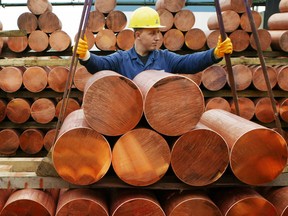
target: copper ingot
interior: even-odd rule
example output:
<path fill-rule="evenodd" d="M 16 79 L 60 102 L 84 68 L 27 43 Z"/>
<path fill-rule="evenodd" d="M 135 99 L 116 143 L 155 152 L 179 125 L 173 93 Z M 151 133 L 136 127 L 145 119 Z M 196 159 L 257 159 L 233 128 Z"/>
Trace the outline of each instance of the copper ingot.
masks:
<path fill-rule="evenodd" d="M 214 98 L 210 98 L 206 100 L 206 104 L 205 109 L 206 111 L 212 109 L 221 109 L 225 110 L 229 112 L 231 112 L 231 108 L 229 103 L 225 98 L 221 97 L 212 97 Z"/>
<path fill-rule="evenodd" d="M 181 192 L 173 192 L 168 196 L 164 197 L 163 206 L 163 208 L 167 216 L 179 216 L 183 215 L 204 216 L 222 216 L 222 215 L 219 209 L 215 204 L 208 196 L 208 195 L 203 192 L 197 191 L 185 191 Z"/>
<path fill-rule="evenodd" d="M 249 98 L 243 97 L 239 97 L 238 99 L 239 111 L 239 115 L 244 118 L 248 120 L 251 120 L 253 117 L 255 113 L 255 105 L 253 101 Z M 234 114 L 236 114 L 236 110 L 234 101 L 232 99 L 230 102 L 231 110 L 231 112 Z"/>
<path fill-rule="evenodd" d="M 14 191 L 13 189 L 1 189 L 0 192 L 0 212 L 1 212 L 3 208 L 5 205 L 5 204 L 10 196 Z"/>
<path fill-rule="evenodd" d="M 251 69 L 247 66 L 242 64 L 237 64 L 232 67 L 233 71 L 234 78 L 235 80 L 236 90 L 240 91 L 248 88 L 252 82 L 252 73 Z M 229 80 L 227 75 L 227 82 L 230 87 L 230 85 Z"/>
<path fill-rule="evenodd" d="M 50 194 L 40 190 L 32 189 L 21 189 L 11 194 L 6 203 L 1 213 L 1 215 L 20 215 L 41 216 L 54 216 L 54 214 L 56 206 L 56 202 Z"/>
<path fill-rule="evenodd" d="M 226 85 L 227 81 L 227 73 L 225 69 L 222 66 L 218 65 L 213 65 L 209 67 L 202 71 L 202 83 L 205 88 L 211 91 L 217 91 L 221 89 Z"/>
<path fill-rule="evenodd" d="M 142 216 L 146 215 L 161 216 L 165 216 L 165 214 L 159 202 L 156 197 L 153 193 L 146 190 L 125 190 L 121 190 L 113 193 L 111 201 L 110 214 L 112 216 Z"/>
<path fill-rule="evenodd" d="M 245 215 L 266 216 L 278 216 L 275 207 L 271 203 L 258 193 L 254 190 L 250 188 L 246 188 L 240 187 L 242 188 L 233 188 L 219 189 L 213 192 L 212 196 L 213 200 L 218 207 L 221 211 L 223 216 L 241 216 Z"/>
<path fill-rule="evenodd" d="M 266 199 L 272 203 L 275 207 L 279 216 L 288 216 L 288 187 L 282 187 L 280 188 L 275 188 L 271 189 L 268 193 L 264 195 Z"/>
<path fill-rule="evenodd" d="M 288 98 L 285 98 L 279 101 L 279 110 L 280 116 L 283 121 L 288 122 Z"/>
<path fill-rule="evenodd" d="M 185 183 L 194 186 L 202 186 L 210 184 L 214 182 L 220 178 L 225 171 L 229 163 L 229 149 L 227 144 L 223 138 L 216 132 L 211 129 L 206 127 L 200 123 L 198 123 L 195 129 L 182 135 L 174 144 L 171 153 L 171 165 L 174 172 L 179 179 Z"/>
<path fill-rule="evenodd" d="M 111 136 L 122 135 L 135 127 L 141 119 L 143 112 L 143 105 L 142 94 L 136 85 L 129 79 L 113 71 L 100 71 L 93 75 L 87 82 L 84 90 L 83 103 L 82 105 L 87 123 L 95 130 L 102 134 Z"/>
<path fill-rule="evenodd" d="M 255 105 L 255 117 L 261 122 L 266 123 L 270 123 L 274 121 L 275 119 L 275 115 L 272 106 L 271 99 L 268 97 L 264 97 L 262 98 L 258 98 L 254 101 Z M 279 105 L 278 101 L 275 101 L 276 109 L 279 114 Z"/>
<path fill-rule="evenodd" d="M 264 73 L 261 66 L 258 66 L 250 69 L 252 69 L 252 82 L 255 88 L 260 91 L 266 91 L 268 90 L 264 76 Z M 267 66 L 267 70 L 269 78 L 269 83 L 270 81 L 271 88 L 274 88 L 277 83 L 277 74 L 276 70 L 272 67 L 271 66 Z"/>
<path fill-rule="evenodd" d="M 79 215 L 87 215 L 104 216 L 108 216 L 109 214 L 107 202 L 104 195 L 99 192 L 101 191 L 96 191 L 89 189 L 71 189 L 61 193 L 59 199 L 57 207 L 55 216 Z"/>
<path fill-rule="evenodd" d="M 139 86 L 144 98 L 144 114 L 150 126 L 158 132 L 170 136 L 176 136 L 181 135 L 189 131 L 195 127 L 204 111 L 204 97 L 201 90 L 198 85 L 189 78 L 179 75 L 163 72 L 165 71 L 149 70 L 141 72 L 132 80 Z"/>
<path fill-rule="evenodd" d="M 245 183 L 253 185 L 261 185 L 272 181 L 281 174 L 287 163 L 287 144 L 283 137 L 278 133 L 270 129 L 226 111 L 218 109 L 214 109 L 205 112 L 202 116 L 200 122 L 220 134 L 228 144 L 230 151 L 230 166 L 235 176 L 240 180 Z"/>
<path fill-rule="evenodd" d="M 59 132 L 57 139 L 54 146 L 52 155 L 54 166 L 58 174 L 65 180 L 73 184 L 80 185 L 88 185 L 96 182 L 102 178 L 105 175 L 109 168 L 111 163 L 111 149 L 109 144 L 105 137 L 89 127 L 85 120 L 83 110 L 79 109 L 69 114 L 64 121 Z"/>
<path fill-rule="evenodd" d="M 153 130 L 144 128 L 139 128 L 130 131 L 121 136 L 117 141 L 113 148 L 112 155 L 112 165 L 114 170 L 119 177 L 121 179 L 128 184 L 136 186 L 145 186 L 150 185 L 160 180 L 168 170 L 170 163 L 170 149 L 168 144 L 164 138 L 159 134 Z"/>
<path fill-rule="evenodd" d="M 284 66 L 276 67 L 277 75 L 277 81 L 278 85 L 280 88 L 281 89 L 285 91 L 288 91 L 288 85 L 287 81 L 288 77 L 288 66 L 286 65 Z"/>

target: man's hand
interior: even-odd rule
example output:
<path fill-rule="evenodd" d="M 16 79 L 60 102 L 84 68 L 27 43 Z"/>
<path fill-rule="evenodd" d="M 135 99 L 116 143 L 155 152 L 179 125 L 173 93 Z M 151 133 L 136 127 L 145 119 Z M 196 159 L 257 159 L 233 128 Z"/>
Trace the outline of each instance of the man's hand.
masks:
<path fill-rule="evenodd" d="M 76 49 L 76 53 L 79 55 L 79 59 L 83 60 L 84 61 L 88 60 L 90 58 L 90 54 L 88 50 L 88 46 L 87 39 L 86 35 L 84 35 L 84 39 L 79 38 L 79 40 L 78 45 Z M 73 51 L 74 53 L 74 48 L 76 47 L 73 47 Z"/>
<path fill-rule="evenodd" d="M 233 50 L 233 46 L 230 38 L 228 36 L 223 43 L 220 35 L 218 39 L 217 45 L 214 51 L 214 56 L 217 58 L 221 58 L 226 54 L 232 54 Z"/>

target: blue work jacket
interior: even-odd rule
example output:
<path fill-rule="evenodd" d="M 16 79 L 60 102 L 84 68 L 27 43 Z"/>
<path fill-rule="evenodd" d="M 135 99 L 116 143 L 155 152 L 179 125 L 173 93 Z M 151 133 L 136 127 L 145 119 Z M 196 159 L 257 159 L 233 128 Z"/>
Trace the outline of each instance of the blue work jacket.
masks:
<path fill-rule="evenodd" d="M 136 52 L 134 47 L 127 51 L 118 51 L 112 54 L 105 56 L 99 56 L 91 53 L 90 57 L 88 61 L 80 61 L 81 64 L 86 67 L 89 72 L 93 74 L 99 71 L 104 70 L 111 70 L 117 72 L 122 75 L 131 79 L 141 72 L 147 70 L 164 70 L 165 72 L 174 73 L 191 74 L 199 72 L 212 65 L 222 60 L 214 58 L 214 49 L 212 49 L 191 54 L 182 55 L 174 53 L 170 51 L 166 50 L 155 50 L 150 53 L 147 61 L 145 66 L 138 56 Z"/>

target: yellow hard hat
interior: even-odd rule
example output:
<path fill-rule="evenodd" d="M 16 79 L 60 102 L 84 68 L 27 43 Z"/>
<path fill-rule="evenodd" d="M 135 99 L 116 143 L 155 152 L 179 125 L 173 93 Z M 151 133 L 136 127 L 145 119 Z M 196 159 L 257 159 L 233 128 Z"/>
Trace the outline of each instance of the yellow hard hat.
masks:
<path fill-rule="evenodd" d="M 160 19 L 159 15 L 156 10 L 146 6 L 144 6 L 135 10 L 132 15 L 130 20 L 129 27 L 130 28 L 161 28 L 166 27 L 161 25 L 160 24 Z"/>

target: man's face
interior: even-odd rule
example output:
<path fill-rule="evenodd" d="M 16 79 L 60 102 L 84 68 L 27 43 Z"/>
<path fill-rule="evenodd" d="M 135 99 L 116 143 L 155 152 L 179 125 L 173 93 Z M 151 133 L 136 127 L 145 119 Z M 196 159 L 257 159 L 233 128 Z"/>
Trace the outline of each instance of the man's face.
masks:
<path fill-rule="evenodd" d="M 153 28 L 151 29 L 143 29 L 139 30 L 135 33 L 136 39 L 137 40 L 141 43 L 142 47 L 148 51 L 151 51 L 157 49 L 157 45 L 158 45 L 160 39 L 160 35 L 158 34 L 161 34 L 160 30 L 157 28 Z"/>

